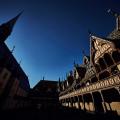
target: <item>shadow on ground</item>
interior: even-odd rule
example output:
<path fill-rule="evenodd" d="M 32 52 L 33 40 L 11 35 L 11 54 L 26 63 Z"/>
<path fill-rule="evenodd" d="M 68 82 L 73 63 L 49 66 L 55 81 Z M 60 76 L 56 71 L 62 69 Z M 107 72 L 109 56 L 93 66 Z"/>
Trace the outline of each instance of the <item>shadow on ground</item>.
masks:
<path fill-rule="evenodd" d="M 87 113 L 79 110 L 66 108 L 67 107 L 59 107 L 57 108 L 38 109 L 33 108 L 25 109 L 16 110 L 8 111 L 4 111 L 0 112 L 0 120 L 120 120 L 120 117 L 114 114 L 109 113 L 107 114 L 97 114 Z"/>

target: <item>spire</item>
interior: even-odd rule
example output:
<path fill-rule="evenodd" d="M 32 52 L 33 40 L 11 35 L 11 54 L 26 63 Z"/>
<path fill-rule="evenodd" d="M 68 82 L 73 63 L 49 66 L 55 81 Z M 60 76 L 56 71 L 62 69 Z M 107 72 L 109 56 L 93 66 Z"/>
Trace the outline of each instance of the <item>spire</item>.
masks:
<path fill-rule="evenodd" d="M 45 80 L 45 77 L 43 75 L 43 80 Z"/>
<path fill-rule="evenodd" d="M 20 12 L 17 16 L 5 23 L 1 25 L 0 26 L 0 42 L 4 42 L 11 33 L 16 22 L 20 16 L 23 12 L 24 11 Z"/>
<path fill-rule="evenodd" d="M 120 30 L 120 14 L 110 9 L 107 11 L 107 12 L 114 16 L 116 19 L 116 29 L 119 30 Z"/>
<path fill-rule="evenodd" d="M 58 81 L 59 81 L 60 84 L 60 76 Z"/>

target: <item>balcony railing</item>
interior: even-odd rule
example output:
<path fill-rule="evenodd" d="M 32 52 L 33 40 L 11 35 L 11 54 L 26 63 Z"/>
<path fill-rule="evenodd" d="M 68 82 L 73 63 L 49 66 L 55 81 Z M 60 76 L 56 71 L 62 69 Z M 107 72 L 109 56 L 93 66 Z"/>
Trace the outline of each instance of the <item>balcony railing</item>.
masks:
<path fill-rule="evenodd" d="M 94 82 L 96 83 L 91 84 L 88 86 L 86 86 L 75 91 L 67 94 L 65 95 L 60 96 L 59 99 L 59 100 L 67 98 L 76 96 L 84 94 L 91 92 L 94 92 L 99 90 L 111 88 L 111 87 L 120 85 L 120 72 L 118 73 L 113 75 L 108 77 L 109 78 L 106 78 L 100 81 Z"/>

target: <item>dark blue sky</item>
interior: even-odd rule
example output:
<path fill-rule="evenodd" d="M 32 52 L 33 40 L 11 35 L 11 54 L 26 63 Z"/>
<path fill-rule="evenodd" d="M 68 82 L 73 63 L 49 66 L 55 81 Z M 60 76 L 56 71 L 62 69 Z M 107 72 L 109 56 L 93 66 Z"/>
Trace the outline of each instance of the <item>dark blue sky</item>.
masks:
<path fill-rule="evenodd" d="M 89 39 L 88 30 L 99 36 L 105 36 L 112 31 L 115 25 L 115 18 L 107 13 L 106 11 L 110 8 L 120 13 L 120 0 L 0 0 L 0 24 L 7 21 L 15 16 L 22 10 L 24 10 L 24 12 L 19 19 L 16 24 L 11 35 L 6 42 L 11 50 L 13 45 L 17 46 L 15 47 L 14 55 L 18 61 L 22 60 L 21 66 L 25 72 L 29 77 L 30 84 L 32 88 L 44 75 L 45 79 L 54 80 L 58 80 L 59 76 L 65 78 L 67 72 L 73 69 L 73 65 L 74 59 L 78 63 L 82 63 L 82 49 L 85 49 L 85 53 L 89 55 Z"/>

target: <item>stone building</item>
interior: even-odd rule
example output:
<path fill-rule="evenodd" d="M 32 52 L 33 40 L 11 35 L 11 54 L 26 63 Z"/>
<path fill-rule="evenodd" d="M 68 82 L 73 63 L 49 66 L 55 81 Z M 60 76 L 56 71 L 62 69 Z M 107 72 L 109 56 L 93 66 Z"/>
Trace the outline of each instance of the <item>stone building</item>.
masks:
<path fill-rule="evenodd" d="M 25 100 L 29 91 L 30 87 L 27 75 L 24 72 L 20 66 L 20 65 L 16 60 L 12 53 L 14 49 L 13 47 L 13 50 L 9 50 L 9 49 L 5 43 L 5 41 L 11 33 L 14 26 L 14 25 L 21 14 L 21 13 L 9 21 L 5 23 L 0 26 L 0 109 L 10 109 L 19 108 L 27 106 L 28 103 Z"/>
<path fill-rule="evenodd" d="M 84 56 L 83 59 L 83 64 L 79 65 L 75 63 L 73 70 L 73 74 L 68 76 L 65 81 L 61 82 L 59 82 L 59 91 L 60 91 L 59 95 L 59 99 L 60 103 L 64 106 L 71 107 L 75 107 L 75 108 L 90 112 L 99 113 L 106 113 L 111 112 L 116 113 L 120 116 L 120 15 L 110 10 L 109 12 L 116 17 L 116 26 L 114 30 L 106 37 L 100 37 L 90 34 L 90 55 L 88 56 Z"/>
<path fill-rule="evenodd" d="M 40 80 L 31 90 L 31 92 L 29 94 L 29 98 L 31 101 L 31 103 L 32 107 L 40 109 L 42 108 L 43 109 L 47 109 L 51 107 L 57 107 L 57 106 L 59 102 L 58 95 L 58 90 L 57 92 L 58 85 L 57 87 L 58 82 L 56 81 L 44 80 Z"/>

